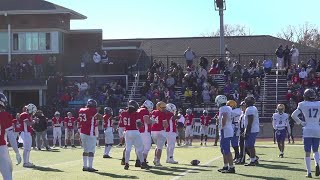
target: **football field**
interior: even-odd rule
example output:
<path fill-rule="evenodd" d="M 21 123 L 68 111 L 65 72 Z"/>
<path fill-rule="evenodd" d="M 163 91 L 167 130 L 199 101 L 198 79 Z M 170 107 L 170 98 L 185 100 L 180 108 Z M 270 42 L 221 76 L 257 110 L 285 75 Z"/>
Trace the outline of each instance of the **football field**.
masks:
<path fill-rule="evenodd" d="M 14 179 L 18 180 L 27 179 L 52 180 L 57 179 L 61 180 L 68 179 L 76 180 L 109 179 L 113 178 L 132 179 L 146 179 L 150 180 L 155 179 L 163 180 L 192 179 L 211 179 L 215 178 L 220 179 L 288 179 L 304 179 L 306 174 L 304 160 L 304 153 L 302 143 L 297 141 L 295 145 L 286 144 L 285 158 L 278 158 L 279 151 L 276 146 L 271 142 L 262 141 L 257 143 L 257 154 L 260 158 L 260 164 L 255 167 L 247 167 L 240 165 L 236 165 L 236 174 L 221 174 L 216 170 L 223 165 L 220 151 L 218 147 L 213 147 L 211 142 L 207 147 L 201 147 L 198 142 L 191 147 L 178 147 L 175 151 L 175 160 L 179 161 L 179 164 L 175 165 L 165 163 L 166 155 L 166 150 L 164 150 L 161 162 L 163 167 L 153 167 L 149 170 L 144 170 L 134 167 L 134 161 L 131 161 L 129 170 L 124 170 L 120 164 L 123 148 L 112 148 L 111 153 L 112 159 L 102 159 L 104 148 L 97 148 L 96 152 L 96 156 L 94 160 L 94 167 L 100 171 L 93 173 L 82 171 L 82 151 L 80 148 L 74 149 L 56 149 L 50 152 L 46 151 L 32 151 L 30 160 L 37 166 L 34 168 L 26 169 L 20 165 L 16 166 L 14 153 L 10 151 L 13 162 Z M 191 166 L 189 162 L 194 159 L 202 161 L 198 166 Z M 154 149 L 152 149 L 148 159 L 151 165 Z M 132 150 L 131 159 L 136 159 Z M 314 164 L 312 160 L 312 169 L 314 172 Z M 20 151 L 22 156 L 22 149 Z"/>

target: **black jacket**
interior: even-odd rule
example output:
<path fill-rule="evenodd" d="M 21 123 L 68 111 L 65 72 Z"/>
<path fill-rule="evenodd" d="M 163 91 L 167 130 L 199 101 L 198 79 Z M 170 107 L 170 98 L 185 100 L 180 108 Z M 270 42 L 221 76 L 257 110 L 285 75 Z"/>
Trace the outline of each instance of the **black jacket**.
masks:
<path fill-rule="evenodd" d="M 38 116 L 35 118 L 39 118 L 39 121 L 36 120 L 34 126 L 34 130 L 37 132 L 42 132 L 46 130 L 47 128 L 47 118 L 44 116 Z"/>

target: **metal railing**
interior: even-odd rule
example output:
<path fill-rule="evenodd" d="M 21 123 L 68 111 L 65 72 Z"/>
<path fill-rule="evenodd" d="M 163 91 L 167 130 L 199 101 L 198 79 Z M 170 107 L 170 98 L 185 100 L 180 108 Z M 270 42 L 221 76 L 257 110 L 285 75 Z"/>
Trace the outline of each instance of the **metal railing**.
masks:
<path fill-rule="evenodd" d="M 138 72 L 135 76 L 135 80 L 133 84 L 130 92 L 129 99 L 130 101 L 133 97 L 134 95 L 135 97 L 135 94 L 137 87 L 139 83 L 139 75 L 140 77 L 139 70 Z"/>

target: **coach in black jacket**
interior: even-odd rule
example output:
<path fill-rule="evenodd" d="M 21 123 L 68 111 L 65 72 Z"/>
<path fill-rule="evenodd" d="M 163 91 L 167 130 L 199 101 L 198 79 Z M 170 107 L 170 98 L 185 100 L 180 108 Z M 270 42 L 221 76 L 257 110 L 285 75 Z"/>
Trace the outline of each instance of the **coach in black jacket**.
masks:
<path fill-rule="evenodd" d="M 47 130 L 47 118 L 46 118 L 41 110 L 38 110 L 35 115 L 34 122 L 34 129 L 36 133 L 36 138 L 37 146 L 38 150 L 41 150 L 41 146 L 42 144 L 40 138 L 42 139 L 43 143 L 47 150 L 50 150 L 46 136 Z"/>

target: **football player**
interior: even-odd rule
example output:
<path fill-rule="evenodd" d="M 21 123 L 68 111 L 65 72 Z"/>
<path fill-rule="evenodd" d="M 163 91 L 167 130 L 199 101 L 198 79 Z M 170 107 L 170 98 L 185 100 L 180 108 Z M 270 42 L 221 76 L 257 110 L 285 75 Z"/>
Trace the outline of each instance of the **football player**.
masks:
<path fill-rule="evenodd" d="M 57 139 L 59 143 L 59 147 L 62 148 L 61 141 L 62 132 L 61 128 L 63 120 L 62 119 L 60 116 L 60 112 L 57 111 L 54 113 L 54 117 L 52 118 L 53 134 L 53 148 L 55 148 L 56 143 Z"/>
<path fill-rule="evenodd" d="M 119 142 L 119 146 L 121 147 L 124 143 L 124 125 L 121 117 L 121 113 L 125 110 L 124 109 L 120 109 L 119 111 L 118 120 L 118 126 L 117 130 L 118 128 Z"/>
<path fill-rule="evenodd" d="M 83 155 L 83 171 L 94 172 L 99 170 L 94 169 L 93 167 L 93 163 L 96 146 L 96 142 L 97 138 L 96 139 L 95 125 L 97 120 L 101 120 L 103 119 L 102 115 L 97 112 L 97 103 L 96 101 L 92 99 L 88 99 L 87 103 L 85 108 L 81 108 L 79 111 L 79 118 L 81 126 L 80 133 L 82 144 L 84 150 Z"/>
<path fill-rule="evenodd" d="M 314 154 L 314 158 L 316 169 L 315 176 L 319 176 L 320 173 L 319 168 L 319 155 L 318 151 L 320 136 L 320 128 L 319 124 L 320 114 L 320 102 L 316 100 L 316 92 L 312 89 L 307 89 L 304 91 L 303 98 L 304 96 L 304 101 L 300 102 L 298 105 L 297 109 L 291 115 L 297 124 L 301 124 L 303 127 L 303 139 L 305 155 L 305 161 L 307 172 L 307 177 L 311 178 L 312 177 L 311 172 L 311 160 L 310 156 L 312 148 L 312 150 Z M 300 114 L 304 115 L 305 121 L 302 121 L 299 117 Z"/>
<path fill-rule="evenodd" d="M 144 150 L 143 149 L 144 162 L 148 163 L 147 162 L 147 160 L 148 154 L 151 148 L 151 125 L 150 114 L 153 110 L 154 105 L 150 100 L 146 100 L 143 104 L 137 111 L 139 115 L 139 119 L 141 119 L 142 124 L 141 128 L 139 128 L 143 142 Z M 141 161 L 140 163 L 139 158 L 137 158 L 135 166 L 138 167 L 140 167 Z"/>
<path fill-rule="evenodd" d="M 74 141 L 74 137 L 75 121 L 76 121 L 71 112 L 68 112 L 67 115 L 67 117 L 65 117 L 64 122 L 64 126 L 66 127 L 65 130 L 65 148 L 67 148 L 68 141 L 70 141 L 71 145 L 71 147 L 75 148 Z"/>
<path fill-rule="evenodd" d="M 241 114 L 239 118 L 240 137 L 239 144 L 240 150 L 239 157 L 236 163 L 237 164 L 245 164 L 245 160 L 246 152 L 247 152 L 245 146 L 245 139 L 244 135 L 245 129 L 245 115 L 246 105 L 244 101 L 243 100 L 240 104 L 241 112 Z"/>
<path fill-rule="evenodd" d="M 219 122 L 220 144 L 221 151 L 223 155 L 224 164 L 223 168 L 218 170 L 219 172 L 226 173 L 235 173 L 235 168 L 233 164 L 233 160 L 231 151 L 230 150 L 230 146 L 231 140 L 233 136 L 232 119 L 232 111 L 231 107 L 227 106 L 227 97 L 224 95 L 218 95 L 215 99 L 215 103 L 216 103 L 219 109 L 219 114 L 218 118 Z"/>
<path fill-rule="evenodd" d="M 205 139 L 205 143 L 203 144 L 207 145 L 208 128 L 210 121 L 211 123 L 212 118 L 209 114 L 208 116 L 208 112 L 209 111 L 205 110 L 203 111 L 203 115 L 200 116 L 201 124 L 201 144 L 200 144 L 202 147 L 203 143 L 203 136 Z"/>
<path fill-rule="evenodd" d="M 256 138 L 259 132 L 259 116 L 257 108 L 254 105 L 255 101 L 254 97 L 250 96 L 245 97 L 245 101 L 247 108 L 245 112 L 245 145 L 248 150 L 250 154 L 250 163 L 249 163 L 244 166 L 255 166 L 257 163 L 258 165 L 258 159 L 256 155 L 255 146 Z"/>
<path fill-rule="evenodd" d="M 284 149 L 285 145 L 284 144 L 286 136 L 286 130 L 287 132 L 288 129 L 289 135 L 291 131 L 289 121 L 289 116 L 287 113 L 283 113 L 285 112 L 285 108 L 284 104 L 278 104 L 277 107 L 277 113 L 274 113 L 272 117 L 272 124 L 275 131 L 275 134 L 278 145 L 278 147 L 280 151 L 279 157 L 283 158 L 284 154 Z M 287 130 L 286 129 L 287 127 Z"/>
<path fill-rule="evenodd" d="M 186 144 L 184 145 L 191 146 L 192 146 L 193 134 L 193 130 L 192 126 L 193 127 L 195 122 L 194 119 L 194 114 L 193 114 L 191 109 L 189 107 L 186 111 L 185 120 L 185 134 Z"/>
<path fill-rule="evenodd" d="M 6 140 L 5 135 L 7 134 L 9 142 L 10 142 L 11 146 L 16 154 L 17 164 L 21 164 L 21 157 L 18 148 L 16 138 L 13 131 L 12 122 L 13 118 L 9 113 L 5 111 L 5 108 L 7 104 L 7 99 L 5 95 L 1 93 L 0 94 L 0 173 L 1 173 L 4 180 L 12 180 L 12 163 L 10 158 Z"/>
<path fill-rule="evenodd" d="M 232 121 L 232 125 L 234 132 L 233 136 L 231 140 L 231 144 L 234 150 L 235 154 L 234 158 L 234 162 L 236 162 L 239 157 L 239 139 L 240 133 L 239 122 L 239 118 L 241 114 L 241 109 L 239 108 L 237 108 L 237 103 L 233 100 L 229 100 L 228 102 L 227 100 L 227 105 L 231 107 L 232 109 L 232 117 L 231 115 Z"/>
<path fill-rule="evenodd" d="M 23 150 L 24 148 L 23 157 L 23 167 L 35 167 L 35 165 L 34 164 L 30 162 L 30 154 L 32 143 L 32 136 L 31 138 L 32 128 L 33 122 L 32 117 L 36 112 L 37 111 L 37 107 L 33 104 L 29 104 L 24 108 L 25 110 L 25 112 L 21 113 L 20 116 L 20 122 L 22 129 L 21 127 L 22 132 L 21 132 L 20 136 L 23 141 Z"/>
<path fill-rule="evenodd" d="M 151 114 L 152 127 L 151 128 L 151 135 L 153 140 L 156 145 L 154 161 L 153 162 L 155 166 L 162 166 L 160 163 L 160 162 L 162 151 L 163 148 L 166 140 L 166 134 L 164 130 L 167 128 L 168 128 L 168 122 L 166 118 L 167 118 L 165 113 L 166 105 L 164 102 L 161 101 L 156 104 L 156 110 L 153 110 Z"/>
<path fill-rule="evenodd" d="M 114 142 L 113 129 L 113 112 L 112 108 L 108 107 L 106 107 L 104 108 L 103 123 L 105 139 L 105 149 L 104 153 L 103 158 L 111 158 L 110 153 L 110 151 Z"/>
<path fill-rule="evenodd" d="M 166 137 L 168 145 L 167 146 L 167 158 L 166 163 L 177 164 L 178 164 L 178 162 L 174 160 L 173 155 L 174 157 L 174 152 L 176 139 L 177 135 L 176 124 L 177 119 L 178 119 L 176 106 L 174 104 L 170 103 L 169 102 L 166 106 L 166 113 L 169 126 L 166 130 Z"/>
<path fill-rule="evenodd" d="M 142 140 L 141 135 L 138 129 L 142 127 L 142 123 L 138 113 L 137 112 L 139 106 L 137 102 L 131 99 L 128 103 L 128 110 L 125 110 L 121 115 L 125 128 L 125 139 L 126 143 L 125 154 L 125 164 L 124 169 L 127 170 L 129 169 L 130 151 L 131 153 L 132 145 L 134 145 L 136 152 L 137 155 L 141 163 L 141 169 L 149 169 L 149 168 L 144 160 L 143 153 L 143 149 L 144 149 Z"/>

